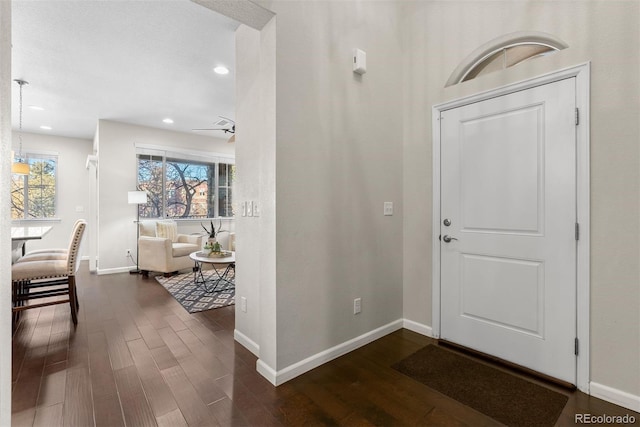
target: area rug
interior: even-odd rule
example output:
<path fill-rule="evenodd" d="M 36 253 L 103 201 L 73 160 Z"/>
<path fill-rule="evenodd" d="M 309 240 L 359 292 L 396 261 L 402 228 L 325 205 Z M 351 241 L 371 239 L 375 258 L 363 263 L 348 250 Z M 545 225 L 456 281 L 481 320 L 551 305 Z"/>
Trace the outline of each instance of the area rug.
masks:
<path fill-rule="evenodd" d="M 234 270 L 230 270 L 228 277 L 230 284 L 225 283 L 218 286 L 215 292 L 207 292 L 203 285 L 194 283 L 194 273 L 181 274 L 170 277 L 156 276 L 156 280 L 190 313 L 194 313 L 235 304 Z M 206 270 L 202 272 L 205 280 L 212 280 L 215 275 L 214 270 Z"/>
<path fill-rule="evenodd" d="M 434 345 L 428 345 L 392 366 L 396 370 L 496 420 L 509 426 L 554 426 L 569 397 L 456 353 Z"/>

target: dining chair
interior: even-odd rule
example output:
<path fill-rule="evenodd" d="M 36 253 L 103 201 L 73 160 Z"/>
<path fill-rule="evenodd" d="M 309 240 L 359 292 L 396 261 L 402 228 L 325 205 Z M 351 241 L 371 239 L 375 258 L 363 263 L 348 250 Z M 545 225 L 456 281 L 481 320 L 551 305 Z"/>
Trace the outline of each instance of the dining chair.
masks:
<path fill-rule="evenodd" d="M 16 262 L 35 261 L 41 260 L 45 260 L 66 259 L 68 252 L 68 248 L 44 248 L 30 251 L 16 260 Z M 74 224 L 71 233 L 70 240 L 72 240 L 77 231 L 77 228 L 81 222 L 86 222 L 82 219 L 78 219 Z"/>
<path fill-rule="evenodd" d="M 77 325 L 77 313 L 79 309 L 76 288 L 76 275 L 79 265 L 79 249 L 86 226 L 86 221 L 79 221 L 76 226 L 67 251 L 67 256 L 63 259 L 42 259 L 19 262 L 12 265 L 12 288 L 13 316 L 14 328 L 17 323 L 20 312 L 24 310 L 65 303 L 70 304 L 73 323 Z M 69 295 L 66 299 L 54 298 L 63 295 Z M 33 300 L 40 300 L 43 302 L 28 303 Z M 42 297 L 47 299 L 42 301 Z"/>

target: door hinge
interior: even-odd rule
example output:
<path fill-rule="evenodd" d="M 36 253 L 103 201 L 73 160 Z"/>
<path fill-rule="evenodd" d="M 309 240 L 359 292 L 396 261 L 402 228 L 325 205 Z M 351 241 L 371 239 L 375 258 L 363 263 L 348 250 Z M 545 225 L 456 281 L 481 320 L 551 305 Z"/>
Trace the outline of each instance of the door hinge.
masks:
<path fill-rule="evenodd" d="M 579 109 L 577 108 L 575 108 L 575 125 L 578 126 L 579 124 Z"/>
<path fill-rule="evenodd" d="M 579 339 L 576 337 L 574 340 L 574 353 L 577 357 L 579 353 Z"/>
<path fill-rule="evenodd" d="M 579 223 L 575 223 L 575 240 L 578 241 L 580 237 L 580 230 Z"/>

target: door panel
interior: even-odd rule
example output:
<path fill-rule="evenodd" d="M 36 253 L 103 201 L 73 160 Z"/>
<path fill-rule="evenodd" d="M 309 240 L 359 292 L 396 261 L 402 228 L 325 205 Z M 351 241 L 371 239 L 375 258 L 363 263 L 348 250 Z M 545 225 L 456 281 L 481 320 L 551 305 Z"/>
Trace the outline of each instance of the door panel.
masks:
<path fill-rule="evenodd" d="M 544 313 L 543 306 L 544 265 L 540 262 L 494 257 L 462 254 L 461 301 L 461 316 L 489 323 L 499 327 L 507 328 L 541 337 L 543 336 Z"/>
<path fill-rule="evenodd" d="M 544 182 L 543 157 L 543 106 L 539 105 L 460 122 L 460 137 L 462 225 L 464 229 L 494 231 L 541 233 L 540 217 L 543 212 L 542 206 Z"/>
<path fill-rule="evenodd" d="M 450 226 L 441 225 L 440 235 L 448 235 L 455 240 L 441 242 L 441 337 L 445 339 L 501 358 L 571 383 L 575 383 L 575 360 L 574 350 L 576 303 L 576 244 L 574 232 L 576 217 L 575 148 L 575 79 L 572 78 L 446 111 L 441 114 L 441 218 L 451 220 Z"/>

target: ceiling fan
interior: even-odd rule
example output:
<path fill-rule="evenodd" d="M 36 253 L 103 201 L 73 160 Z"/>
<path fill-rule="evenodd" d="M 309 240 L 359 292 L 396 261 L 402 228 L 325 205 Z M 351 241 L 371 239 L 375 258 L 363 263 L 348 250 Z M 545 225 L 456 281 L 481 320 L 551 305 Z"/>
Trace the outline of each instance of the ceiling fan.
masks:
<path fill-rule="evenodd" d="M 214 126 L 218 126 L 215 128 L 197 128 L 191 130 L 193 131 L 205 131 L 220 130 L 226 133 L 235 134 L 235 121 L 231 119 L 221 116 L 217 116 L 221 119 L 214 123 Z"/>
<path fill-rule="evenodd" d="M 214 123 L 214 126 L 219 126 L 216 128 L 200 128 L 192 129 L 192 131 L 203 131 L 220 130 L 224 132 L 224 133 L 228 133 L 232 134 L 232 135 L 227 142 L 230 143 L 235 143 L 235 121 L 231 119 L 221 116 L 217 116 L 221 119 Z"/>

